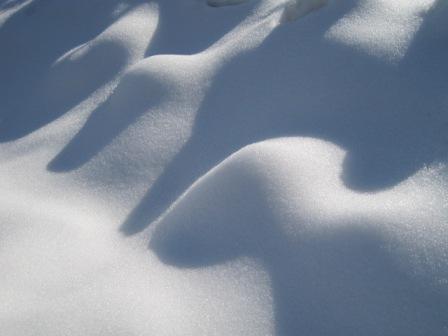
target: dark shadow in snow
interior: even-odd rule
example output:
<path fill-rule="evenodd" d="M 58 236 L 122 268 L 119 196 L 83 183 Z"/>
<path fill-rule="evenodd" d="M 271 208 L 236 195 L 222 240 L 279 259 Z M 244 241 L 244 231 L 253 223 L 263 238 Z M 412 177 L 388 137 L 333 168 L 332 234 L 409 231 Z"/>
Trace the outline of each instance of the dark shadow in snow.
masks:
<path fill-rule="evenodd" d="M 247 144 L 273 137 L 290 136 L 310 136 L 328 140 L 345 148 L 348 152 L 344 165 L 343 179 L 348 188 L 363 191 L 379 190 L 395 185 L 426 165 L 447 158 L 448 144 L 448 125 L 446 121 L 446 101 L 448 65 L 448 48 L 441 48 L 448 37 L 448 27 L 444 22 L 448 8 L 441 6 L 427 15 L 423 26 L 416 36 L 406 56 L 397 64 L 391 64 L 344 46 L 323 41 L 324 32 L 335 22 L 331 18 L 340 17 L 355 4 L 347 2 L 338 17 L 327 8 L 302 20 L 308 20 L 306 27 L 299 21 L 279 27 L 257 50 L 235 59 L 217 76 L 198 113 L 192 136 L 181 151 L 166 168 L 122 225 L 123 234 L 130 235 L 143 230 L 185 191 L 195 180 L 229 155 Z"/>
<path fill-rule="evenodd" d="M 110 42 L 99 44 L 80 57 L 72 60 L 67 58 L 54 65 L 57 59 L 73 48 L 94 38 L 117 19 L 117 8 L 123 1 L 119 0 L 103 1 L 97 0 L 91 1 L 83 0 L 77 1 L 35 0 L 25 6 L 7 20 L 0 30 L 0 42 L 2 49 L 0 56 L 0 71 L 2 78 L 0 85 L 0 142 L 10 141 L 24 136 L 49 123 L 83 100 L 96 89 L 116 75 L 126 60 L 126 50 Z M 134 5 L 142 1 L 128 1 Z"/>

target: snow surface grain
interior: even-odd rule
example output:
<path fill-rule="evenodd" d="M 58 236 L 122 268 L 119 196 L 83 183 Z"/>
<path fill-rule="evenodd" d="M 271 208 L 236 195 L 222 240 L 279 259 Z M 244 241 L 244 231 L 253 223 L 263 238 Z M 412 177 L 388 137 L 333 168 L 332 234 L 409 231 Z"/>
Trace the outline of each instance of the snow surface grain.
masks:
<path fill-rule="evenodd" d="M 0 303 L 0 334 L 7 336 L 204 335 L 278 336 L 373 335 L 448 336 L 448 144 L 447 19 L 448 8 L 442 0 L 244 0 L 0 0 Z"/>

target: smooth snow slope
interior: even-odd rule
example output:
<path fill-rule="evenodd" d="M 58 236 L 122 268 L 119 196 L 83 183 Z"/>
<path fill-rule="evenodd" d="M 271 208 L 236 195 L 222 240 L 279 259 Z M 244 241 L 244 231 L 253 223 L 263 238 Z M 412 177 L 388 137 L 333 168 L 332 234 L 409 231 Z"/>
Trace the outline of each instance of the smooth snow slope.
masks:
<path fill-rule="evenodd" d="M 448 90 L 447 72 L 448 7 L 443 0 L 160 0 L 0 0 L 0 285 L 0 335 L 28 335 L 373 335 L 448 335 Z"/>

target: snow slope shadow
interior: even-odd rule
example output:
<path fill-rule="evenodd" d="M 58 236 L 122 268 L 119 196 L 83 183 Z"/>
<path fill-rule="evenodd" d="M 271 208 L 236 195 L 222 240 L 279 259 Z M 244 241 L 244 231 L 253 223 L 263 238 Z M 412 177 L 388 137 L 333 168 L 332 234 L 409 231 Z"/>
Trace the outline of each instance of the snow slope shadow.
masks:
<path fill-rule="evenodd" d="M 425 253 L 410 246 L 408 255 L 398 253 L 403 235 L 399 225 L 413 222 L 417 227 L 409 233 L 418 243 L 418 217 L 412 217 L 413 210 L 405 207 L 416 203 L 392 191 L 367 196 L 350 191 L 341 184 L 338 176 L 342 161 L 341 151 L 328 143 L 312 139 L 291 138 L 264 142 L 246 147 L 224 161 L 196 182 L 168 211 L 156 225 L 152 233 L 150 246 L 163 262 L 181 268 L 201 268 L 230 261 L 239 257 L 248 257 L 257 259 L 270 275 L 277 335 L 285 336 L 306 335 L 425 335 L 444 335 L 447 321 L 443 307 L 447 300 L 446 292 L 438 296 L 430 283 L 422 284 L 412 277 L 421 270 L 397 266 L 406 265 L 412 254 Z M 390 207 L 390 202 L 396 205 L 399 198 L 403 208 Z M 391 233 L 398 227 L 398 242 Z M 410 199 L 414 193 L 408 193 Z"/>
<path fill-rule="evenodd" d="M 200 176 L 226 157 L 247 144 L 269 138 L 288 135 L 306 135 L 330 140 L 348 150 L 342 177 L 349 188 L 366 191 L 387 188 L 403 180 L 425 165 L 447 158 L 448 124 L 445 116 L 447 83 L 446 78 L 448 48 L 442 47 L 448 34 L 444 20 L 447 9 L 439 8 L 428 14 L 423 26 L 415 38 L 406 56 L 398 63 L 391 63 L 324 39 L 325 32 L 334 22 L 334 17 L 340 17 L 352 8 L 347 2 L 345 7 L 336 5 L 298 22 L 280 27 L 256 50 L 229 63 L 216 78 L 197 115 L 192 136 L 182 150 L 168 166 L 129 216 L 121 228 L 125 234 L 132 234 L 143 230 L 164 211 Z"/>
<path fill-rule="evenodd" d="M 111 26 L 124 14 L 141 1 L 129 1 L 127 6 L 120 11 L 118 6 L 123 1 L 65 1 L 35 0 L 26 5 L 6 21 L 0 29 L 0 41 L 2 48 L 0 55 L 0 71 L 2 75 L 0 86 L 0 141 L 10 141 L 24 136 L 47 124 L 60 116 L 89 96 L 95 90 L 113 78 L 127 63 L 129 57 L 127 49 L 108 35 L 106 28 Z M 84 43 L 99 35 L 97 43 Z"/>

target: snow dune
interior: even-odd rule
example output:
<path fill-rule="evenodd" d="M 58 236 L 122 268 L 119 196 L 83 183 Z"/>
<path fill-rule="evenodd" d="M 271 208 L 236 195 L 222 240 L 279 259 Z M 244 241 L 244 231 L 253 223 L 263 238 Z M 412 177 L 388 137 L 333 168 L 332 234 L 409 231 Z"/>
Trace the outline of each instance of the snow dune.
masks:
<path fill-rule="evenodd" d="M 163 0 L 0 0 L 0 268 L 0 327 L 2 335 L 272 335 L 285 336 L 308 335 L 448 335 L 448 166 L 447 68 L 448 8 L 441 0 Z"/>

